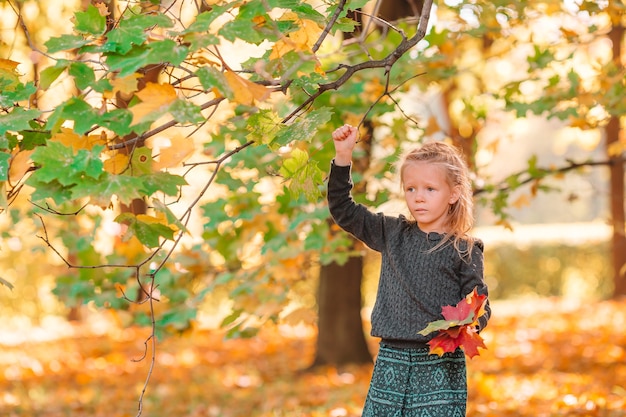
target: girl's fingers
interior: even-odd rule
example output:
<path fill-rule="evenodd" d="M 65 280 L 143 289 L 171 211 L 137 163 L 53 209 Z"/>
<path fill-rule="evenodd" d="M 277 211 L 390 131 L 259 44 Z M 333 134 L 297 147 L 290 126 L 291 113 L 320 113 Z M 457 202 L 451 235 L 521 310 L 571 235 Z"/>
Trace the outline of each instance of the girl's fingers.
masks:
<path fill-rule="evenodd" d="M 332 134 L 332 139 L 338 141 L 342 141 L 348 138 L 355 128 L 349 125 L 345 125 L 336 129 Z"/>

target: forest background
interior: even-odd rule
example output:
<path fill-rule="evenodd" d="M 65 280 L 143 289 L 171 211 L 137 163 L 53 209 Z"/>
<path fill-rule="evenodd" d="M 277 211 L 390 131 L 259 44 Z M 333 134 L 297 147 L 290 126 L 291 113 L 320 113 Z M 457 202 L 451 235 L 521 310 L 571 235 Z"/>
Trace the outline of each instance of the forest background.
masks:
<path fill-rule="evenodd" d="M 496 315 L 485 335 L 489 349 L 470 361 L 470 415 L 626 415 L 626 342 L 623 335 L 626 286 L 624 219 L 624 10 L 623 1 L 472 1 L 300 2 L 296 0 L 212 2 L 182 1 L 108 2 L 1 1 L 0 64 L 0 179 L 2 183 L 2 226 L 0 292 L 3 323 L 0 333 L 3 394 L 0 398 L 2 415 L 359 415 L 377 343 L 367 336 L 369 312 L 375 295 L 378 258 L 331 224 L 324 202 L 324 178 L 333 151 L 329 133 L 344 122 L 359 126 L 362 138 L 354 168 L 357 200 L 392 214 L 400 212 L 393 166 L 402 150 L 428 140 L 449 140 L 463 149 L 473 171 L 478 223 L 474 233 L 486 242 L 486 274 Z"/>

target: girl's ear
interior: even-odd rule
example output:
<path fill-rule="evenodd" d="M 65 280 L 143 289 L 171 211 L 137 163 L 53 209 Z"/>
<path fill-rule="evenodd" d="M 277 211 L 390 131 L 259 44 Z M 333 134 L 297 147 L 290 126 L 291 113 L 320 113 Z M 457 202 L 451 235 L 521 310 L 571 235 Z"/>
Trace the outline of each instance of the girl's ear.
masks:
<path fill-rule="evenodd" d="M 454 204 L 459 200 L 461 192 L 460 190 L 460 186 L 456 185 L 458 186 L 453 187 L 450 197 L 449 202 L 450 205 Z"/>

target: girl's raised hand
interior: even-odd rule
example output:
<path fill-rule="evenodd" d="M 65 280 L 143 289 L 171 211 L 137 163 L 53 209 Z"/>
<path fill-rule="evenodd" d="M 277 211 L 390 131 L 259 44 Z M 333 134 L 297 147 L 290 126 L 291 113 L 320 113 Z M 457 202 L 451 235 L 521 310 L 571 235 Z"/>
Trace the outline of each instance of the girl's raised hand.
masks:
<path fill-rule="evenodd" d="M 358 133 L 358 128 L 346 124 L 338 128 L 332 133 L 332 137 L 335 148 L 335 164 L 341 166 L 350 165 L 352 158 L 352 153 L 357 141 Z"/>
<path fill-rule="evenodd" d="M 332 134 L 333 141 L 338 142 L 346 140 L 350 142 L 356 143 L 358 131 L 357 128 L 347 124 L 345 124 L 335 130 Z"/>

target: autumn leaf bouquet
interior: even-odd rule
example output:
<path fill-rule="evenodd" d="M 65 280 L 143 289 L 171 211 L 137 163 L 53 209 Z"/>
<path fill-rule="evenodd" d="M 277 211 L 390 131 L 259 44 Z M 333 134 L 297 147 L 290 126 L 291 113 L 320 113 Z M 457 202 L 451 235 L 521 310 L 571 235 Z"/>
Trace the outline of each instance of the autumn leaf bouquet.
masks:
<path fill-rule="evenodd" d="M 429 323 L 428 326 L 418 333 L 425 336 L 433 332 L 439 332 L 436 336 L 428 342 L 431 354 L 437 354 L 440 356 L 447 352 L 453 352 L 460 347 L 469 358 L 479 355 L 478 348 L 486 349 L 484 342 L 477 330 L 478 318 L 485 314 L 485 304 L 488 296 L 478 294 L 476 287 L 471 293 L 470 293 L 455 306 L 446 306 L 442 307 L 442 314 L 445 320 L 439 320 Z"/>

